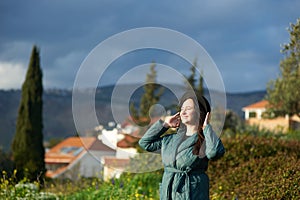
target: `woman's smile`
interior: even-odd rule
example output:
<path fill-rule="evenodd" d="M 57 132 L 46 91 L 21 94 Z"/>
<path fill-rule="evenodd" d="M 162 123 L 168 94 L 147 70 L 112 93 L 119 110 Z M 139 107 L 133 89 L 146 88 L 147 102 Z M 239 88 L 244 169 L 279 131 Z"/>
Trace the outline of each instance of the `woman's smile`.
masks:
<path fill-rule="evenodd" d="M 181 108 L 180 115 L 182 123 L 187 124 L 193 123 L 195 121 L 196 123 L 196 120 L 191 120 L 195 118 L 195 107 L 194 103 L 192 99 L 187 99 L 183 104 Z"/>

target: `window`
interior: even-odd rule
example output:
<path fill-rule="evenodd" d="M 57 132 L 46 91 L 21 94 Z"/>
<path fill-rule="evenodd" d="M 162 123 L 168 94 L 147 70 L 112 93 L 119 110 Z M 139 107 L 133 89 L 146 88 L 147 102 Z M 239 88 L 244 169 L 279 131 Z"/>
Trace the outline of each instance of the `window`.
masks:
<path fill-rule="evenodd" d="M 249 118 L 256 118 L 257 114 L 256 112 L 250 112 L 249 114 Z"/>

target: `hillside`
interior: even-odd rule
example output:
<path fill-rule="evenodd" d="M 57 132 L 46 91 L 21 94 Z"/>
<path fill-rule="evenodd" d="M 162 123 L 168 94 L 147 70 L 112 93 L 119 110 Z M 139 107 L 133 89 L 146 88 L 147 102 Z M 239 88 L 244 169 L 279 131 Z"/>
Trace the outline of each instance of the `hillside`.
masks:
<path fill-rule="evenodd" d="M 265 97 L 266 93 L 266 91 L 257 91 L 253 92 L 235 93 L 228 93 L 226 94 L 227 98 L 227 109 L 229 109 L 233 111 L 243 118 L 244 117 L 244 113 L 242 110 L 242 108 L 248 105 L 261 100 Z"/>
<path fill-rule="evenodd" d="M 44 91 L 44 105 L 43 109 L 44 127 L 44 139 L 48 140 L 51 138 L 63 138 L 77 134 L 73 120 L 72 109 L 72 91 L 56 89 L 52 89 Z M 0 111 L 1 115 L 0 126 L 0 147 L 7 151 L 10 147 L 11 140 L 14 134 L 19 103 L 21 94 L 21 90 L 0 90 Z M 95 101 L 97 117 L 100 123 L 105 124 L 113 119 L 110 108 L 111 104 L 110 99 L 114 86 L 108 86 L 97 89 Z M 259 92 L 237 93 L 227 93 L 227 108 L 235 112 L 240 116 L 243 117 L 242 107 L 244 106 L 260 100 L 264 97 L 266 91 L 257 91 Z M 160 103 L 165 106 L 176 103 L 176 98 L 169 90 L 165 90 L 165 92 Z M 131 101 L 137 104 L 143 92 L 143 88 L 141 86 L 132 94 Z M 122 86 L 122 91 L 126 93 L 133 86 L 127 85 Z M 174 85 L 181 91 L 182 87 Z M 120 98 L 122 100 L 122 94 Z"/>

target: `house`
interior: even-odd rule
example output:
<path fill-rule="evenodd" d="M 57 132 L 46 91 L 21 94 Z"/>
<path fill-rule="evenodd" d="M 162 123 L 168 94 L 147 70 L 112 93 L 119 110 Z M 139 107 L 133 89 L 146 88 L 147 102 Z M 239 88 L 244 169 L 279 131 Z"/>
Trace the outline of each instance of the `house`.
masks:
<path fill-rule="evenodd" d="M 106 156 L 102 158 L 102 162 L 104 167 L 103 174 L 104 180 L 108 180 L 112 178 L 118 178 L 124 171 L 129 170 L 130 164 L 130 159 L 137 155 L 137 149 L 136 147 L 138 142 L 141 137 L 141 133 L 146 132 L 147 126 L 143 127 L 137 126 L 134 122 L 129 116 L 122 124 L 119 129 L 115 129 L 102 131 L 98 138 L 101 138 L 104 143 L 116 150 L 116 154 L 114 157 Z M 158 120 L 158 118 L 152 118 L 151 124 Z"/>
<path fill-rule="evenodd" d="M 247 124 L 252 125 L 259 126 L 257 127 L 267 129 L 273 131 L 287 132 L 290 129 L 299 129 L 300 127 L 300 119 L 297 115 L 292 116 L 286 115 L 283 117 L 278 117 L 270 119 L 266 118 L 263 117 L 263 114 L 266 110 L 269 104 L 267 100 L 262 100 L 246 106 L 241 109 L 245 112 L 245 119 Z"/>
<path fill-rule="evenodd" d="M 63 178 L 76 179 L 80 177 L 98 177 L 107 180 L 114 177 L 118 178 L 128 167 L 130 163 L 130 159 L 137 155 L 136 145 L 141 136 L 140 134 L 146 131 L 147 126 L 143 127 L 138 126 L 129 118 L 121 125 L 114 124 L 106 128 L 104 126 L 100 125 L 94 128 L 94 130 L 89 137 L 69 137 L 46 152 L 45 157 L 46 168 L 47 168 L 46 176 L 52 178 Z M 152 118 L 151 124 L 155 122 L 159 118 Z"/>
<path fill-rule="evenodd" d="M 104 181 L 111 180 L 109 179 L 115 178 L 119 178 L 121 175 L 126 169 L 130 162 L 130 159 L 126 158 L 119 158 L 107 156 L 102 158 L 102 163 L 104 164 L 103 173 Z"/>
<path fill-rule="evenodd" d="M 68 178 L 74 180 L 81 177 L 98 177 L 107 180 L 114 177 L 119 177 L 130 164 L 130 158 L 134 157 L 137 153 L 136 144 L 141 136 L 139 135 L 141 131 L 143 132 L 146 127 L 140 127 L 136 125 L 131 121 L 129 122 L 125 122 L 122 126 L 114 125 L 107 129 L 103 126 L 97 126 L 95 129 L 96 132 L 91 134 L 97 136 L 75 137 L 71 137 L 64 140 L 46 152 L 45 156 L 46 170 L 47 168 L 46 176 L 52 178 Z M 154 121 L 149 122 L 153 123 Z"/>
<path fill-rule="evenodd" d="M 116 151 L 104 144 L 99 140 L 95 137 L 69 137 L 58 144 L 45 153 L 45 162 L 47 171 L 45 176 L 52 178 L 68 178 L 74 180 L 80 177 L 102 177 L 103 164 L 101 163 L 101 159 L 105 156 L 116 156 Z"/>
<path fill-rule="evenodd" d="M 242 109 L 245 113 L 245 120 L 254 119 L 262 119 L 262 115 L 265 111 L 268 104 L 268 101 L 266 100 L 262 100 L 258 102 L 256 102 L 247 106 Z"/>
<path fill-rule="evenodd" d="M 126 170 L 130 163 L 130 159 L 136 155 L 137 151 L 133 143 L 137 142 L 140 139 L 134 136 L 139 132 L 139 128 L 130 124 L 124 123 L 120 129 L 104 130 L 98 136 L 104 143 L 116 150 L 116 156 L 106 156 L 102 158 L 103 168 L 103 174 L 104 180 L 108 180 L 112 178 L 119 178 L 122 173 Z"/>

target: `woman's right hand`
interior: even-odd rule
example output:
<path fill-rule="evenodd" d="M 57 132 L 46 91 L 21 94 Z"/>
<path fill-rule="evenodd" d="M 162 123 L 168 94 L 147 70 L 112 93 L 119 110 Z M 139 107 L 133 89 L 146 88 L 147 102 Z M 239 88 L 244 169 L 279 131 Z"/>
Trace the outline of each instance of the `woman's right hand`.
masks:
<path fill-rule="evenodd" d="M 175 128 L 179 127 L 180 123 L 180 114 L 178 111 L 177 113 L 171 116 L 166 116 L 164 120 L 164 127 L 169 128 Z"/>

